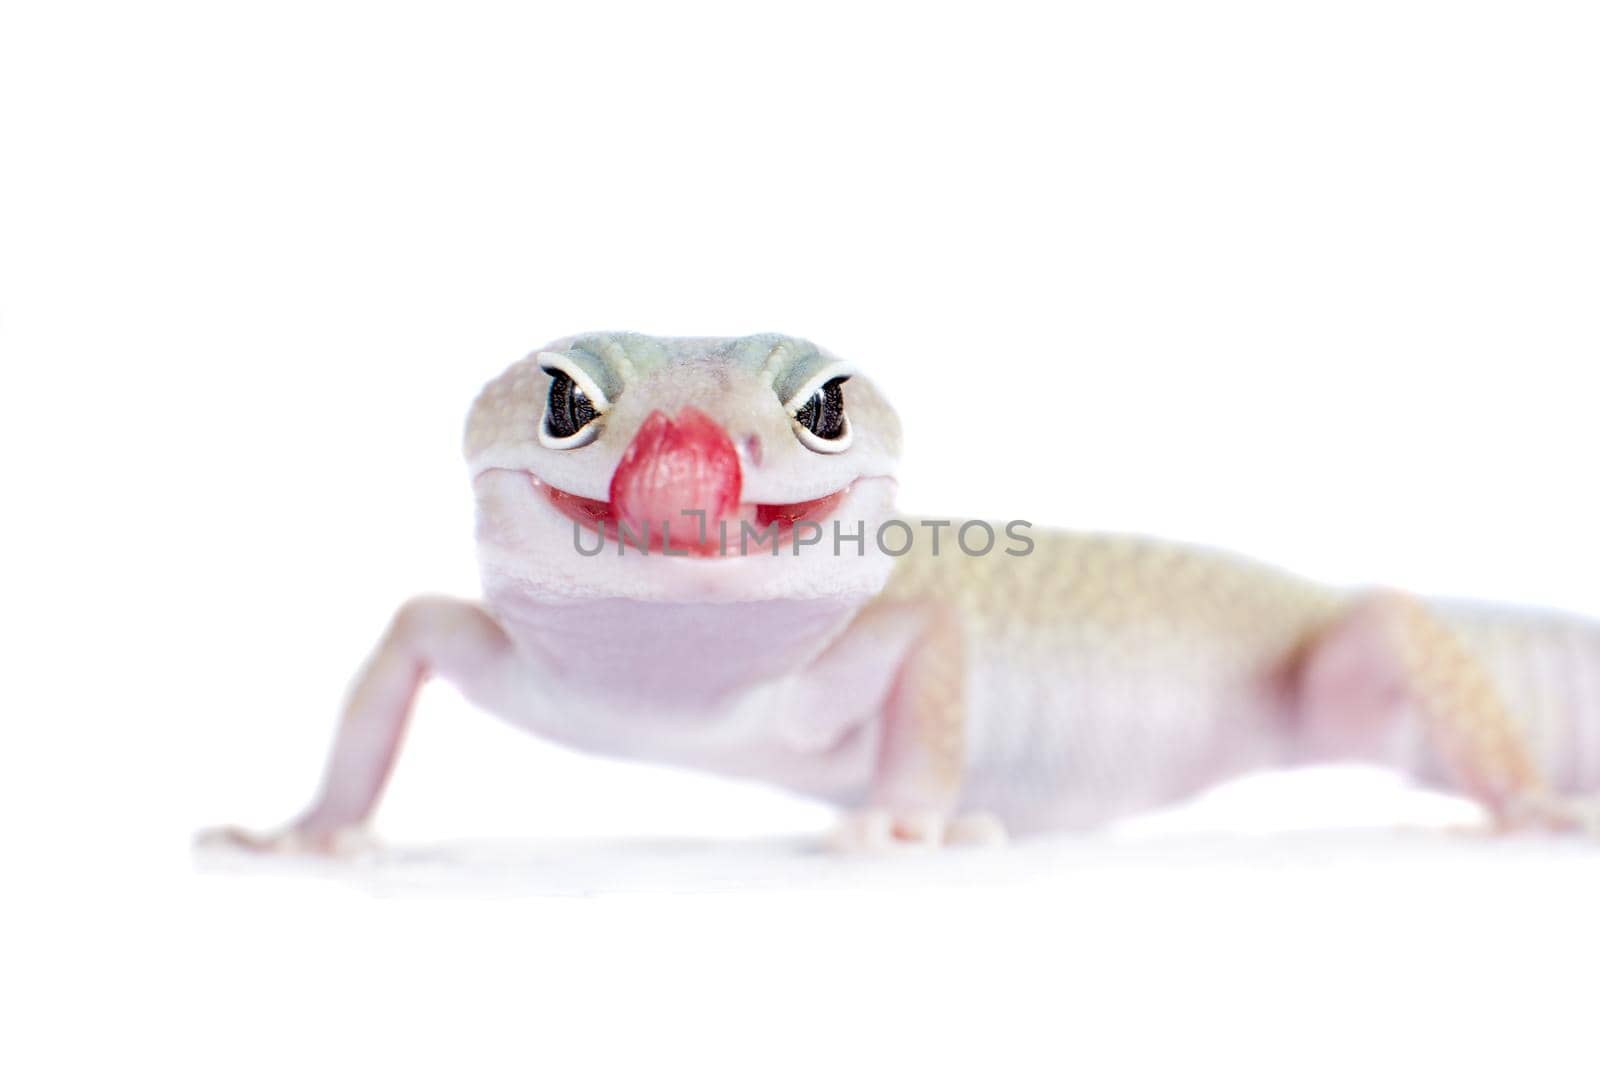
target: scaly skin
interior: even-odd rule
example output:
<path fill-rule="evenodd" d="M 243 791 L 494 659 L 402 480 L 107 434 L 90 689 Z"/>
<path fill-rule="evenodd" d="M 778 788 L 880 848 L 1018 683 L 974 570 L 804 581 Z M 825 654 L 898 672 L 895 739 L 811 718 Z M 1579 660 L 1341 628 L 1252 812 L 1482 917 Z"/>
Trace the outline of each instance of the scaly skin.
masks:
<path fill-rule="evenodd" d="M 1329 760 L 1363 760 L 1398 767 L 1430 785 L 1456 788 L 1486 803 L 1506 824 L 1533 818 L 1570 826 L 1585 812 L 1552 796 L 1594 789 L 1600 782 L 1600 737 L 1576 733 L 1585 716 L 1600 713 L 1600 631 L 1582 620 L 1424 603 L 1397 593 L 1336 592 L 1221 553 L 1124 537 L 1043 533 L 1027 558 L 908 555 L 896 569 L 883 598 L 949 604 L 967 636 L 960 803 L 996 813 L 1014 830 L 1090 825 L 1171 802 L 1245 771 Z M 1536 758 L 1528 736 L 1543 738 L 1545 759 Z"/>
<path fill-rule="evenodd" d="M 1503 826 L 1593 827 L 1593 806 L 1573 798 L 1600 785 L 1600 631 L 1582 620 L 1425 602 L 1394 592 L 1336 592 L 1222 553 L 1120 537 L 1005 529 L 986 553 L 956 537 L 960 526 L 911 522 L 880 540 L 874 534 L 892 520 L 899 423 L 872 385 L 852 372 L 824 351 L 796 338 L 672 339 L 600 333 L 561 340 L 518 362 L 483 390 L 468 420 L 466 451 L 477 499 L 483 604 L 428 597 L 405 605 L 352 689 L 318 798 L 301 818 L 269 834 L 224 829 L 213 836 L 252 848 L 338 851 L 359 838 L 390 772 L 417 689 L 435 674 L 510 722 L 572 747 L 770 781 L 847 808 L 837 840 L 849 847 L 1001 840 L 1008 833 L 1085 826 L 1172 802 L 1246 770 L 1343 758 L 1381 762 L 1480 799 Z M 740 521 L 783 529 L 780 547 L 740 544 Z M 648 552 L 616 544 L 616 524 L 647 528 Z M 812 521 L 823 544 L 806 543 Z"/>

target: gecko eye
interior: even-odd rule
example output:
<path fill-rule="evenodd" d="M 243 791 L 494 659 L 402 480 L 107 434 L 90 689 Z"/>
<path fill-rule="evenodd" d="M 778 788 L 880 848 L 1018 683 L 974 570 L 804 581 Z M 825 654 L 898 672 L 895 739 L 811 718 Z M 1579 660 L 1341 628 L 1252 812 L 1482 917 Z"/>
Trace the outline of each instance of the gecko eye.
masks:
<path fill-rule="evenodd" d="M 588 394 L 568 373 L 553 367 L 545 367 L 551 378 L 545 419 L 541 427 L 541 441 L 549 447 L 561 449 L 574 448 L 592 441 L 598 434 L 597 419 L 600 413 Z"/>
<path fill-rule="evenodd" d="M 848 447 L 850 438 L 850 425 L 845 413 L 842 386 L 848 379 L 848 375 L 831 378 L 815 390 L 793 413 L 799 437 L 804 444 L 816 451 L 827 453 L 837 453 Z"/>

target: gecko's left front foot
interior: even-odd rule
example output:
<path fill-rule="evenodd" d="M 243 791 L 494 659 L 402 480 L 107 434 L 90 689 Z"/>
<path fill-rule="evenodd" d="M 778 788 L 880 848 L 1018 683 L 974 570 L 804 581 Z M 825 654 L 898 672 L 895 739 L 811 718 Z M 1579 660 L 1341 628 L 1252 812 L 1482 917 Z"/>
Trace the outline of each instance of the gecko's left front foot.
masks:
<path fill-rule="evenodd" d="M 946 845 L 995 846 L 1005 844 L 1009 836 L 1000 820 L 987 812 L 970 812 L 951 818 L 933 811 L 896 813 L 881 807 L 870 807 L 846 814 L 838 821 L 831 838 L 832 849 L 842 852 L 872 853 L 911 848 L 936 848 Z"/>

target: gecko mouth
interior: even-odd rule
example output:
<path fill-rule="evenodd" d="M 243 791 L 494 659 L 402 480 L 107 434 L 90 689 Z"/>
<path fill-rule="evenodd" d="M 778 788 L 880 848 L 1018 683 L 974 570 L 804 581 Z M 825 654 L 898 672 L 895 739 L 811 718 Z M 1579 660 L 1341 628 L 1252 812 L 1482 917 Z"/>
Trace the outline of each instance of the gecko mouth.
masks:
<path fill-rule="evenodd" d="M 556 488 L 529 473 L 532 484 L 560 514 L 624 547 L 647 548 L 655 553 L 670 548 L 671 554 L 707 557 L 769 553 L 792 544 L 797 524 L 818 524 L 833 513 L 849 493 L 851 485 L 819 498 L 787 503 L 740 502 L 719 518 L 693 512 L 657 522 L 649 520 L 632 521 L 620 515 L 611 502 L 574 494 Z"/>

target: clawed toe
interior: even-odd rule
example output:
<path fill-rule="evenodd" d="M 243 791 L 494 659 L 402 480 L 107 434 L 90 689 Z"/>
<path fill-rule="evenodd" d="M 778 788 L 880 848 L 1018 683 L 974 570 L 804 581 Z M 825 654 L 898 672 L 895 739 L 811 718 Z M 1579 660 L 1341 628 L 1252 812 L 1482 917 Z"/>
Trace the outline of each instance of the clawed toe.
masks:
<path fill-rule="evenodd" d="M 872 853 L 913 849 L 931 849 L 946 845 L 961 846 L 990 846 L 1004 843 L 1008 837 L 1001 821 L 987 812 L 967 813 L 951 819 L 930 810 L 896 813 L 884 808 L 868 808 L 845 815 L 836 826 L 831 842 L 834 849 L 842 852 Z"/>

